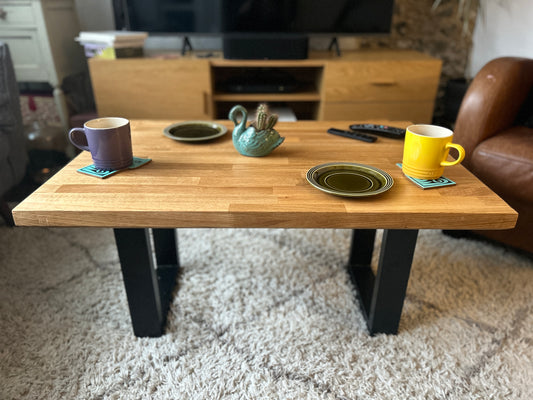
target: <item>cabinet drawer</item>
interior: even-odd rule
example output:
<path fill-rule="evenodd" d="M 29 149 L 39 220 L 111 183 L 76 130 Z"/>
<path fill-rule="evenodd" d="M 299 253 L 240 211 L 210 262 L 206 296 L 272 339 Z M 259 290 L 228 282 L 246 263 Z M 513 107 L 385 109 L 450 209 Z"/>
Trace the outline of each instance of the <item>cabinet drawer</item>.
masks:
<path fill-rule="evenodd" d="M 435 100 L 440 74 L 441 61 L 437 60 L 409 61 L 403 61 L 359 62 L 342 62 L 328 63 L 325 74 L 325 101 L 347 102 L 388 101 Z"/>
<path fill-rule="evenodd" d="M 30 2 L 0 2 L 0 16 L 4 15 L 0 19 L 0 29 L 16 27 L 26 27 L 35 25 L 35 19 L 33 13 L 33 9 Z"/>
<path fill-rule="evenodd" d="M 14 67 L 17 81 L 48 81 L 49 75 L 43 56 L 38 44 L 37 32 L 34 30 L 17 30 L 16 33 L 4 32 L 0 30 L 0 40 L 8 44 Z"/>
<path fill-rule="evenodd" d="M 321 120 L 343 120 L 360 121 L 376 119 L 381 120 L 393 120 L 410 121 L 414 123 L 431 123 L 433 114 L 434 105 L 434 101 L 404 101 L 400 102 L 376 103 L 328 103 L 324 106 Z"/>

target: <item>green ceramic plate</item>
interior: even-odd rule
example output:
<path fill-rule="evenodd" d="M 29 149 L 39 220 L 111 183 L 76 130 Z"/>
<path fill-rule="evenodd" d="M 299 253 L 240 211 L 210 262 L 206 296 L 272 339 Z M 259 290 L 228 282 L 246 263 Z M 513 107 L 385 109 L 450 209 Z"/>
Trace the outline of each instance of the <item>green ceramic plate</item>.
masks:
<path fill-rule="evenodd" d="M 178 141 L 186 141 L 190 142 L 211 140 L 222 136 L 227 132 L 227 128 L 223 125 L 208 121 L 185 121 L 187 122 L 175 123 L 164 128 L 163 133 L 165 136 Z"/>
<path fill-rule="evenodd" d="M 376 195 L 384 192 L 388 190 L 392 187 L 394 182 L 391 176 L 387 173 L 374 167 L 361 164 L 343 162 L 339 163 L 329 163 L 316 166 L 310 169 L 307 173 L 307 179 L 310 184 L 324 192 L 340 196 L 351 197 L 363 197 Z"/>

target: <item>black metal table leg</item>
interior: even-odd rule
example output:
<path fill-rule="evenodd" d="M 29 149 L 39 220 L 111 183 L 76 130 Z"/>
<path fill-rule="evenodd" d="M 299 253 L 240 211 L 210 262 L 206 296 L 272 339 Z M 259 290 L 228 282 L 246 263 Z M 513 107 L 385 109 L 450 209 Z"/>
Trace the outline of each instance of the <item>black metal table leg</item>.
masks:
<path fill-rule="evenodd" d="M 357 289 L 370 334 L 382 333 L 393 334 L 397 333 L 402 310 L 417 238 L 419 230 L 384 230 L 377 272 L 375 276 L 370 267 L 376 230 L 353 230 L 349 262 L 347 267 L 353 283 Z"/>
<path fill-rule="evenodd" d="M 114 230 L 115 236 L 130 312 L 134 333 L 137 337 L 157 337 L 163 334 L 168 310 L 179 267 L 179 262 L 177 242 L 177 233 L 175 229 L 153 229 L 151 234 L 150 229 L 138 229 L 123 228 Z"/>

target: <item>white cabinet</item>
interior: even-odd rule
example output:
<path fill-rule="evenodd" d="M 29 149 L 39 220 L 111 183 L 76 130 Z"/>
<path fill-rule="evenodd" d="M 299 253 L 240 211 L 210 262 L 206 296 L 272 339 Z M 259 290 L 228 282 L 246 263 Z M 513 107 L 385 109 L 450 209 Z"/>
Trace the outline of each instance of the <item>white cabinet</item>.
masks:
<path fill-rule="evenodd" d="M 48 82 L 54 89 L 54 98 L 63 127 L 68 128 L 68 109 L 64 94 L 60 86 L 66 76 L 84 71 L 86 67 L 86 63 L 81 46 L 73 40 L 80 32 L 74 0 L 0 0 L 0 41 L 6 42 L 9 46 L 14 65 L 17 82 Z"/>

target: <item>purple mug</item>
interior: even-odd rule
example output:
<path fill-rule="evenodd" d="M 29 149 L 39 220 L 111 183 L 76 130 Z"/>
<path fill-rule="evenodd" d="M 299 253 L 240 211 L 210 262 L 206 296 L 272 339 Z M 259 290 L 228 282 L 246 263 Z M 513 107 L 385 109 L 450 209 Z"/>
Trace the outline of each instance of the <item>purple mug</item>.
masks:
<path fill-rule="evenodd" d="M 107 117 L 89 120 L 85 123 L 83 128 L 74 128 L 69 131 L 69 139 L 72 144 L 78 148 L 90 152 L 93 160 L 94 166 L 99 169 L 112 170 L 116 170 L 126 168 L 132 164 L 133 160 L 130 126 L 129 120 L 118 117 Z"/>

